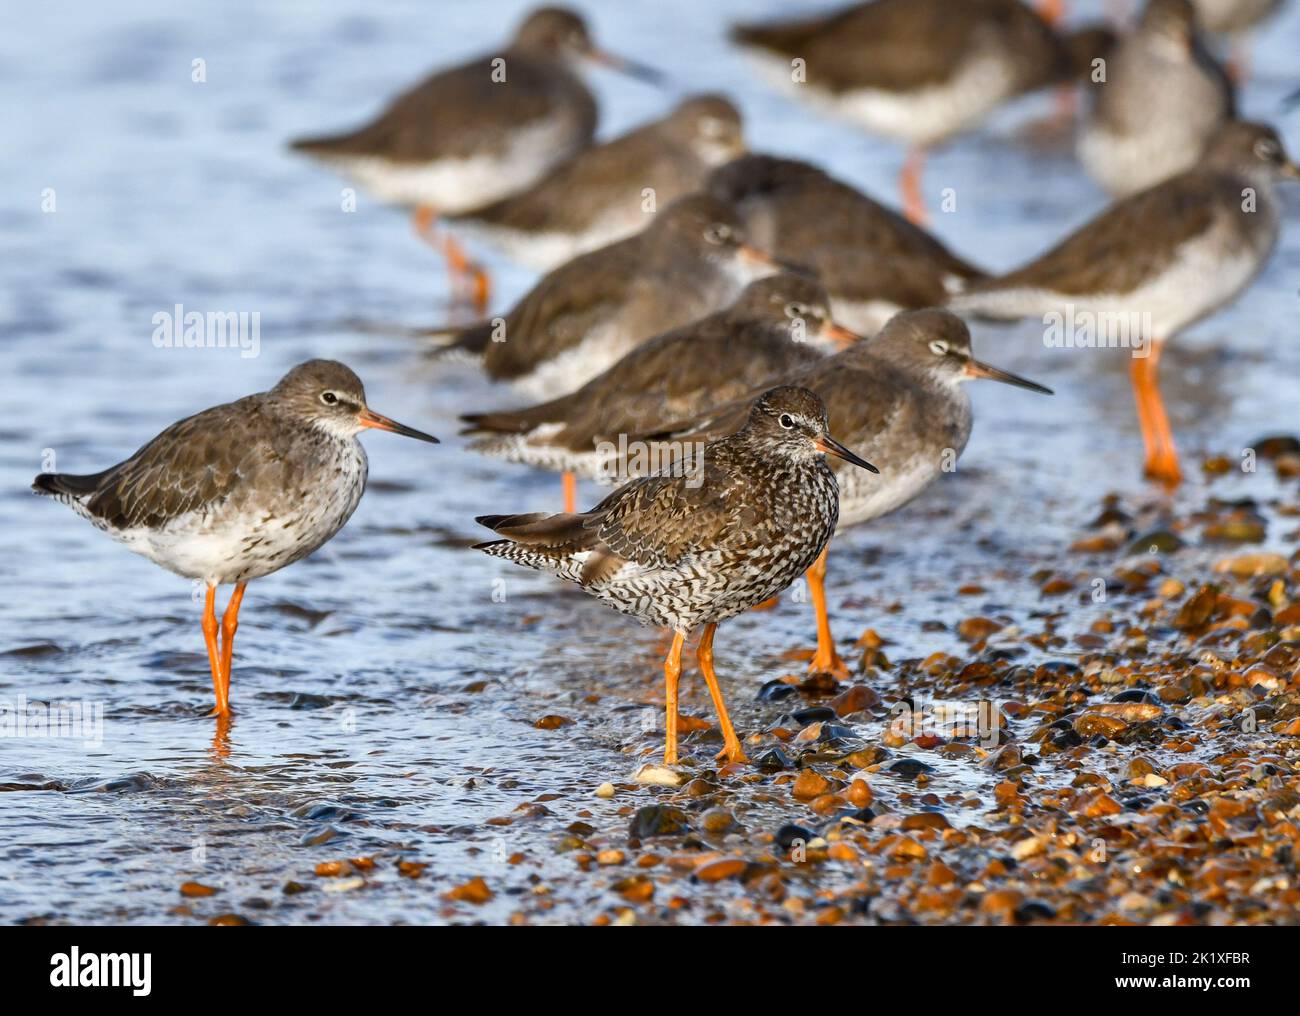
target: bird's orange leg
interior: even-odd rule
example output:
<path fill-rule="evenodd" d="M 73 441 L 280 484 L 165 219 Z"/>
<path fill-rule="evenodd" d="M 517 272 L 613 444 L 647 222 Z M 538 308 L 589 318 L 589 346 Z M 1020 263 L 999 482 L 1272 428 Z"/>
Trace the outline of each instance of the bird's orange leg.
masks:
<path fill-rule="evenodd" d="M 570 514 L 577 512 L 577 479 L 576 474 L 570 471 L 565 471 L 563 477 L 564 511 Z"/>
<path fill-rule="evenodd" d="M 704 628 L 697 650 L 697 659 L 718 715 L 720 728 L 724 738 L 724 748 L 716 755 L 719 760 L 724 758 L 731 762 L 743 763 L 748 761 L 730 720 L 713 665 L 713 640 L 717 625 L 709 622 Z"/>
<path fill-rule="evenodd" d="M 779 595 L 757 603 L 748 609 L 752 611 L 764 611 L 774 609 L 779 606 L 780 600 Z"/>
<path fill-rule="evenodd" d="M 466 290 L 465 277 L 470 276 L 469 295 L 477 314 L 482 315 L 486 313 L 490 299 L 490 280 L 485 270 L 468 257 L 457 240 L 448 233 L 439 240 L 435 232 L 437 212 L 431 205 L 419 205 L 413 213 L 413 228 L 420 238 L 431 245 L 439 247 L 448 264 L 451 287 L 454 294 Z"/>
<path fill-rule="evenodd" d="M 920 148 L 912 148 L 906 157 L 899 179 L 899 186 L 903 204 L 903 211 L 906 218 L 918 226 L 924 226 L 928 221 L 922 191 L 922 176 L 926 152 Z"/>
<path fill-rule="evenodd" d="M 825 547 L 807 573 L 806 577 L 816 617 L 818 646 L 807 670 L 814 673 L 826 673 L 841 679 L 849 677 L 848 668 L 836 651 L 828 615 L 824 585 L 829 547 Z"/>
<path fill-rule="evenodd" d="M 413 213 L 412 220 L 413 228 L 419 237 L 429 243 L 433 244 L 433 228 L 437 218 L 436 210 L 432 206 L 419 205 Z"/>
<path fill-rule="evenodd" d="M 1181 482 L 1182 476 L 1172 432 L 1158 386 L 1157 373 L 1163 342 L 1152 341 L 1148 356 L 1133 359 L 1131 371 L 1135 396 L 1138 406 L 1139 421 L 1143 429 L 1146 449 L 1145 475 L 1170 487 L 1175 487 Z"/>
<path fill-rule="evenodd" d="M 678 760 L 677 738 L 678 724 L 678 685 L 681 673 L 681 656 L 685 638 L 681 631 L 674 632 L 672 644 L 665 659 L 666 731 L 664 761 L 666 765 L 675 765 Z"/>
<path fill-rule="evenodd" d="M 487 311 L 490 300 L 490 280 L 486 271 L 476 262 L 470 259 L 459 242 L 449 233 L 445 233 L 442 242 L 442 249 L 451 271 L 454 285 L 463 288 L 464 280 L 468 279 L 468 295 L 476 313 L 482 317 Z"/>
<path fill-rule="evenodd" d="M 208 654 L 213 681 L 216 704 L 212 714 L 220 716 L 229 714 L 228 699 L 225 683 L 222 678 L 221 660 L 217 641 L 218 625 L 215 610 L 215 601 L 216 589 L 215 585 L 209 585 L 206 592 L 204 612 L 201 625 Z"/>
<path fill-rule="evenodd" d="M 238 625 L 238 614 L 247 583 L 239 583 L 235 587 L 222 617 L 221 626 L 221 666 L 225 697 L 228 702 L 233 654 L 233 641 Z"/>

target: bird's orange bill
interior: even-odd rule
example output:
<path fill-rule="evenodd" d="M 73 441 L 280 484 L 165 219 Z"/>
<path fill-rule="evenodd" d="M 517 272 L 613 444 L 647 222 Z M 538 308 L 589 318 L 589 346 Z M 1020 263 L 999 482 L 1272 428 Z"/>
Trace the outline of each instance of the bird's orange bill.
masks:
<path fill-rule="evenodd" d="M 863 336 L 834 322 L 829 322 L 824 329 L 824 334 L 841 348 L 849 346 L 861 340 Z"/>
<path fill-rule="evenodd" d="M 1013 373 L 971 358 L 966 364 L 965 372 L 968 377 L 980 379 L 990 379 L 1043 394 L 1055 394 L 1051 389 Z"/>
<path fill-rule="evenodd" d="M 1282 176 L 1293 180 L 1300 180 L 1300 165 L 1292 161 L 1288 161 L 1278 170 Z"/>
<path fill-rule="evenodd" d="M 738 251 L 740 260 L 752 264 L 780 270 L 810 278 L 816 279 L 816 272 L 806 266 L 779 258 L 765 251 L 747 244 L 741 244 Z"/>
<path fill-rule="evenodd" d="M 439 443 L 439 439 L 433 436 L 399 423 L 367 408 L 361 411 L 358 416 L 358 423 L 363 427 L 379 429 L 410 437 L 432 443 Z"/>
<path fill-rule="evenodd" d="M 592 50 L 588 55 L 589 59 L 595 63 L 633 78 L 652 84 L 660 86 L 664 85 L 665 78 L 662 72 L 648 66 L 603 50 Z"/>
<path fill-rule="evenodd" d="M 866 469 L 873 473 L 879 473 L 878 468 L 852 452 L 829 435 L 825 435 L 815 441 L 817 449 L 825 453 L 834 455 L 850 463 Z"/>

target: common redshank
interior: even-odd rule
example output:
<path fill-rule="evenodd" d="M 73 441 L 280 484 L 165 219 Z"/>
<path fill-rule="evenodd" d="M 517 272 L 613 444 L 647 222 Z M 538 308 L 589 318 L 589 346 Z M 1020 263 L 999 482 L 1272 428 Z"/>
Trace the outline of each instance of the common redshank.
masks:
<path fill-rule="evenodd" d="M 549 171 L 539 182 L 520 193 L 452 218 L 457 226 L 502 248 L 512 259 L 546 271 L 569 259 L 639 232 L 657 210 L 702 187 L 708 172 L 745 151 L 741 114 L 729 100 L 719 95 L 700 95 L 685 100 L 666 116 L 607 142 L 581 150 Z"/>
<path fill-rule="evenodd" d="M 1016 96 L 1080 77 L 1113 38 L 1105 29 L 1089 28 L 1067 36 L 1058 34 L 1043 15 L 1015 0 L 874 0 L 802 20 L 736 26 L 732 39 L 755 54 L 782 90 L 877 133 L 898 139 L 912 146 L 899 179 L 905 213 L 918 224 L 926 218 L 921 182 L 924 152 L 942 141 L 976 126 L 1001 104 Z"/>
<path fill-rule="evenodd" d="M 997 319 L 1038 318 L 1077 322 L 1078 335 L 1061 333 L 1061 345 L 1095 347 L 1102 326 L 1101 344 L 1129 348 L 1132 387 L 1146 449 L 1145 474 L 1171 487 L 1182 480 L 1177 454 L 1157 381 L 1157 370 L 1166 340 L 1231 301 L 1250 285 L 1276 247 L 1281 220 L 1273 186 L 1278 178 L 1300 179 L 1300 169 L 1289 161 L 1277 132 L 1267 125 L 1233 121 L 1220 130 L 1195 168 L 1115 203 L 1042 256 L 1005 276 L 976 284 L 952 301 L 952 307 Z"/>
<path fill-rule="evenodd" d="M 1199 161 L 1207 144 L 1234 112 L 1233 88 L 1224 72 L 1205 49 L 1197 33 L 1195 12 L 1190 0 L 1149 0 L 1136 27 L 1121 39 L 1108 62 L 1105 79 L 1089 86 L 1095 101 L 1077 142 L 1078 156 L 1090 175 L 1113 195 L 1125 195 L 1147 187 L 1193 167 Z"/>
<path fill-rule="evenodd" d="M 459 329 L 440 329 L 429 332 L 448 352 L 479 358 L 491 379 L 511 382 L 520 390 L 538 399 L 567 393 L 604 370 L 644 340 L 730 304 L 747 283 L 788 266 L 749 244 L 736 211 L 724 203 L 700 194 L 685 197 L 657 214 L 642 233 L 575 258 L 547 274 L 504 316 Z"/>
<path fill-rule="evenodd" d="M 734 204 L 753 243 L 779 257 L 811 268 L 830 294 L 835 319 L 855 331 L 874 335 L 898 310 L 940 305 L 971 281 L 985 277 L 984 272 L 953 254 L 931 234 L 847 184 L 802 161 L 750 153 L 714 171 L 707 180 L 708 193 Z"/>
<path fill-rule="evenodd" d="M 813 563 L 834 532 L 839 509 L 838 483 L 824 456 L 829 453 L 875 473 L 876 469 L 830 436 L 825 408 L 815 394 L 796 387 L 778 387 L 758 398 L 742 430 L 707 447 L 690 465 L 671 474 L 636 479 L 616 490 L 590 511 L 574 514 L 487 515 L 477 521 L 506 538 L 477 545 L 477 550 L 568 579 L 620 612 L 675 632 L 665 663 L 666 730 L 664 762 L 677 763 L 677 692 L 684 641 L 693 628 L 704 625 L 696 655 L 717 712 L 724 745 L 718 756 L 734 763 L 747 760 L 729 717 L 713 666 L 713 644 L 716 625 L 781 592 Z"/>
<path fill-rule="evenodd" d="M 582 62 L 596 62 L 648 80 L 658 80 L 657 72 L 595 48 L 583 17 L 563 7 L 541 7 L 527 15 L 506 48 L 437 72 L 395 98 L 376 119 L 349 133 L 295 140 L 292 147 L 326 163 L 385 201 L 413 207 L 417 231 L 430 240 L 437 217 L 470 210 L 522 190 L 538 180 L 550 167 L 591 143 L 597 119 L 596 100 L 575 71 Z M 456 239 L 445 231 L 441 244 L 458 290 L 471 278 L 475 305 L 485 310 L 488 299 L 488 276 L 468 258 Z"/>
<path fill-rule="evenodd" d="M 564 472 L 566 512 L 576 511 L 576 477 L 612 481 L 621 438 L 739 396 L 821 359 L 824 354 L 859 337 L 831 320 L 828 297 L 817 281 L 784 272 L 750 284 L 731 307 L 650 339 L 571 394 L 537 405 L 513 411 L 465 414 L 465 433 L 476 436 L 469 449 L 493 457 Z"/>
<path fill-rule="evenodd" d="M 876 338 L 854 344 L 780 380 L 816 392 L 827 408 L 831 430 L 882 468 L 880 479 L 868 478 L 852 470 L 840 472 L 840 530 L 870 521 L 909 503 L 946 471 L 951 471 L 967 443 L 972 429 L 972 408 L 962 384 L 969 379 L 987 378 L 1048 395 L 1051 389 L 974 358 L 968 328 L 961 319 L 944 310 L 930 309 L 899 313 Z M 693 447 L 696 442 L 714 441 L 743 425 L 756 394 L 705 411 L 695 417 L 648 428 L 644 433 L 630 435 L 629 447 L 662 440 L 672 447 Z M 830 626 L 825 597 L 826 553 L 811 566 L 806 579 L 817 622 L 817 648 L 808 670 L 844 677 L 849 671 L 837 652 Z"/>
<path fill-rule="evenodd" d="M 438 439 L 369 410 L 360 378 L 340 362 L 313 359 L 295 367 L 271 390 L 214 407 L 173 424 L 123 462 L 95 475 L 40 474 L 32 484 L 36 493 L 54 497 L 134 551 L 177 574 L 207 584 L 202 626 L 216 697 L 215 715 L 228 716 L 233 643 L 246 584 L 309 555 L 340 531 L 357 507 L 367 482 L 367 457 L 356 435 L 365 428 L 375 428 L 434 443 Z M 220 624 L 220 647 L 215 603 L 217 585 L 235 585 Z"/>

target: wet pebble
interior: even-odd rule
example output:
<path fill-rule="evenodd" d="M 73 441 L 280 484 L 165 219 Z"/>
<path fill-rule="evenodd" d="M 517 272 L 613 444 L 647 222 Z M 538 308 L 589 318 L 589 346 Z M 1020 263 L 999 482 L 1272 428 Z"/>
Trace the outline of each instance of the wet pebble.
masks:
<path fill-rule="evenodd" d="M 641 808 L 635 813 L 630 822 L 628 835 L 631 840 L 643 840 L 658 836 L 674 835 L 687 831 L 690 827 L 690 820 L 686 813 L 679 808 L 661 805 L 649 805 Z"/>

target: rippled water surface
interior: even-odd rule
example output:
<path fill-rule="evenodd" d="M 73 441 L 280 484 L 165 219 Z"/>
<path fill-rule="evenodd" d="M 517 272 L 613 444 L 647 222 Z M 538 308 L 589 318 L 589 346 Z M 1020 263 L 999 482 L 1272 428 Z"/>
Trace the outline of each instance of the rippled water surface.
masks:
<path fill-rule="evenodd" d="M 615 899 L 603 883 L 579 878 L 561 848 L 565 835 L 614 834 L 652 790 L 595 798 L 598 783 L 622 783 L 657 744 L 660 647 L 655 634 L 542 577 L 468 551 L 476 513 L 559 507 L 557 479 L 465 454 L 455 433 L 457 413 L 516 401 L 463 368 L 428 364 L 404 338 L 357 333 L 348 318 L 428 323 L 447 314 L 444 268 L 398 214 L 362 198 L 355 213 L 340 211 L 342 181 L 285 151 L 287 137 L 353 124 L 426 68 L 495 46 L 523 3 L 385 3 L 52 3 L 26 6 L 0 37 L 0 87 L 6 95 L 9 154 L 0 166 L 0 329 L 5 359 L 0 492 L 0 692 L 10 703 L 72 700 L 102 711 L 102 737 L 0 737 L 0 921 L 195 922 L 231 913 L 262 922 L 410 922 L 592 919 Z M 214 731 L 195 591 L 27 488 L 52 453 L 63 471 L 92 472 L 121 459 L 173 419 L 268 386 L 307 356 L 339 357 L 360 372 L 376 409 L 444 438 L 436 447 L 368 433 L 372 485 L 350 525 L 314 558 L 251 585 L 241 619 L 232 689 L 237 714 L 229 731 Z M 956 588 L 977 581 L 987 592 L 960 608 L 1028 624 L 1041 605 L 1029 572 L 1054 568 L 1109 490 L 1156 501 L 1136 476 L 1140 453 L 1122 356 L 1044 349 L 1037 326 L 976 330 L 979 355 L 1056 387 L 1054 399 L 975 385 L 976 430 L 958 469 L 906 510 L 840 537 L 831 556 L 830 599 L 841 639 L 875 627 L 899 659 L 958 650 Z M 1238 451 L 1264 434 L 1297 429 L 1300 365 L 1296 320 L 1300 231 L 1288 227 L 1275 259 L 1246 298 L 1176 342 L 1164 359 L 1164 390 L 1187 461 Z M 741 102 L 753 147 L 809 159 L 888 201 L 903 153 L 775 98 L 723 40 L 724 24 L 742 14 L 790 12 L 790 2 L 634 2 L 592 8 L 601 42 L 666 70 L 676 91 L 723 89 Z M 1031 138 L 1024 125 L 1052 111 L 1050 96 L 1025 101 L 932 158 L 926 188 L 955 187 L 957 210 L 936 216 L 935 229 L 957 251 L 994 269 L 1012 267 L 1104 204 L 1062 144 Z M 755 698 L 761 684 L 792 670 L 783 652 L 812 644 L 809 608 L 787 596 L 776 610 L 749 614 L 723 627 L 718 667 L 742 730 L 774 722 L 784 707 Z M 152 315 L 175 307 L 259 313 L 261 352 L 155 349 Z M 1295 6 L 1260 39 L 1244 111 L 1276 122 L 1300 151 L 1300 114 L 1283 117 L 1278 102 L 1294 83 L 1300 12 Z M 606 135 L 658 113 L 671 97 L 602 73 L 594 76 Z M 940 764 L 934 782 L 971 804 L 952 809 L 954 825 L 973 820 L 994 780 Z M 352 856 L 378 859 L 363 887 L 314 878 L 317 863 Z M 1219 481 L 1218 497 L 1279 498 L 1267 471 Z M 788 821 L 783 805 L 759 795 L 744 803 L 750 833 Z M 530 275 L 487 255 L 503 307 L 530 283 Z M 478 909 L 448 902 L 441 894 L 479 874 L 496 894 Z M 710 716 L 702 685 L 688 681 L 686 708 Z M 1178 505 L 1205 499 L 1197 468 Z M 220 890 L 191 900 L 177 891 L 191 880 Z M 396 870 L 399 859 L 428 865 L 416 879 Z M 533 725 L 547 714 L 574 721 L 551 731 Z M 1283 197 L 1292 228 L 1300 194 Z"/>

